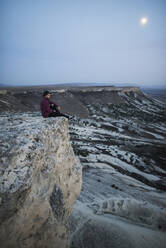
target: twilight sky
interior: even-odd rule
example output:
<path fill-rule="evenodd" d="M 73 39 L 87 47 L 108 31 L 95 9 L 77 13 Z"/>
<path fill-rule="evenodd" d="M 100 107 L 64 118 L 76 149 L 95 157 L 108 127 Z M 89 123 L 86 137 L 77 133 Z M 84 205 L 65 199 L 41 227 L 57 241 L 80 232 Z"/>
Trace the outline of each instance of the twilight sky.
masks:
<path fill-rule="evenodd" d="M 89 82 L 104 83 L 109 82 L 114 84 L 119 83 L 130 83 L 142 86 L 157 85 L 166 85 L 166 30 L 165 26 L 166 22 L 166 0 L 0 0 L 0 84 L 43 84 L 81 82 L 85 83 Z M 141 26 L 140 19 L 145 16 L 148 20 L 146 24 Z"/>

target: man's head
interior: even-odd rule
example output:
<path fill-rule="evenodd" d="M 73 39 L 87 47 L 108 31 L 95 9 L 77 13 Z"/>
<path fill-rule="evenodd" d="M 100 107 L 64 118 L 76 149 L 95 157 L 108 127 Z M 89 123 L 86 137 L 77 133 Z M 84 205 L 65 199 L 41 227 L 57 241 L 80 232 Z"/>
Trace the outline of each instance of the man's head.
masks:
<path fill-rule="evenodd" d="M 51 95 L 49 91 L 44 91 L 43 96 L 44 97 L 49 99 Z"/>

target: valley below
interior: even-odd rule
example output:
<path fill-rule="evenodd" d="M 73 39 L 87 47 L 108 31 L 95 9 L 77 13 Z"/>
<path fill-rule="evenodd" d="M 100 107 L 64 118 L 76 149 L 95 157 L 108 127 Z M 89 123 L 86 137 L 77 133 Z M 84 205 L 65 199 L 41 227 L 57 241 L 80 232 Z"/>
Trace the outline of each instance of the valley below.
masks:
<path fill-rule="evenodd" d="M 83 172 L 82 177 L 82 190 L 73 208 L 72 214 L 69 218 L 70 242 L 70 248 L 114 248 L 118 247 L 123 248 L 164 248 L 166 241 L 166 146 L 166 106 L 165 102 L 154 98 L 136 87 L 115 87 L 78 87 L 73 88 L 53 87 L 49 89 L 52 93 L 52 100 L 61 106 L 61 111 L 75 117 L 69 122 L 70 141 L 75 154 L 79 159 L 81 163 Z M 5 117 L 22 116 L 30 116 L 35 119 L 41 115 L 39 107 L 43 88 L 28 89 L 24 88 L 13 90 L 9 88 L 0 91 L 0 110 L 1 122 L 5 124 Z"/>

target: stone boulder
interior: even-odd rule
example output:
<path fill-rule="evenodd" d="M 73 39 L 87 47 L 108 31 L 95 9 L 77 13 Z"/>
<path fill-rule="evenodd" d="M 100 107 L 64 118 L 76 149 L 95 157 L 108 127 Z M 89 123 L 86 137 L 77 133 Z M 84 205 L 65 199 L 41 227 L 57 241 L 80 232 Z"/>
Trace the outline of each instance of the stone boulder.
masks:
<path fill-rule="evenodd" d="M 68 219 L 75 201 L 80 193 L 82 180 L 82 172 L 80 162 L 75 156 L 69 140 L 68 123 L 67 118 L 54 118 L 44 119 L 33 114 L 13 114 L 1 117 L 0 123 L 1 129 L 0 137 L 2 142 L 0 152 L 0 241 L 1 247 L 22 247 L 49 248 L 53 247 L 61 248 L 69 246 L 68 223 Z"/>

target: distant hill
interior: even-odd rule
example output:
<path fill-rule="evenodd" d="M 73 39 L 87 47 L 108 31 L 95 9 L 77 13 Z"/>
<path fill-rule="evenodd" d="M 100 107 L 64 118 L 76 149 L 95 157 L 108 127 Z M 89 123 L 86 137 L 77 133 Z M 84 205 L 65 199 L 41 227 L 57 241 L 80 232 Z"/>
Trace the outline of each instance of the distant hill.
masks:
<path fill-rule="evenodd" d="M 77 115 L 84 118 L 89 116 L 89 112 L 86 107 L 87 104 L 105 104 L 109 103 L 114 104 L 118 104 L 125 101 L 123 95 L 124 93 L 133 95 L 135 91 L 142 98 L 142 94 L 139 88 L 135 87 L 121 87 L 105 86 L 101 87 L 97 86 L 91 86 L 87 87 L 83 86 L 76 87 L 72 86 L 62 87 L 56 86 L 50 86 L 46 88 L 43 85 L 42 87 L 38 86 L 31 87 L 7 87 L 0 91 L 0 111 L 24 111 L 22 112 L 31 111 L 40 111 L 40 103 L 42 98 L 42 94 L 44 90 L 49 89 L 52 94 L 51 99 L 61 106 L 61 110 L 69 114 Z"/>
<path fill-rule="evenodd" d="M 149 95 L 156 99 L 158 99 L 158 100 L 166 102 L 166 88 L 160 88 L 162 89 L 158 88 L 154 89 L 156 88 L 145 88 L 141 89 L 144 90 L 142 91 Z"/>

